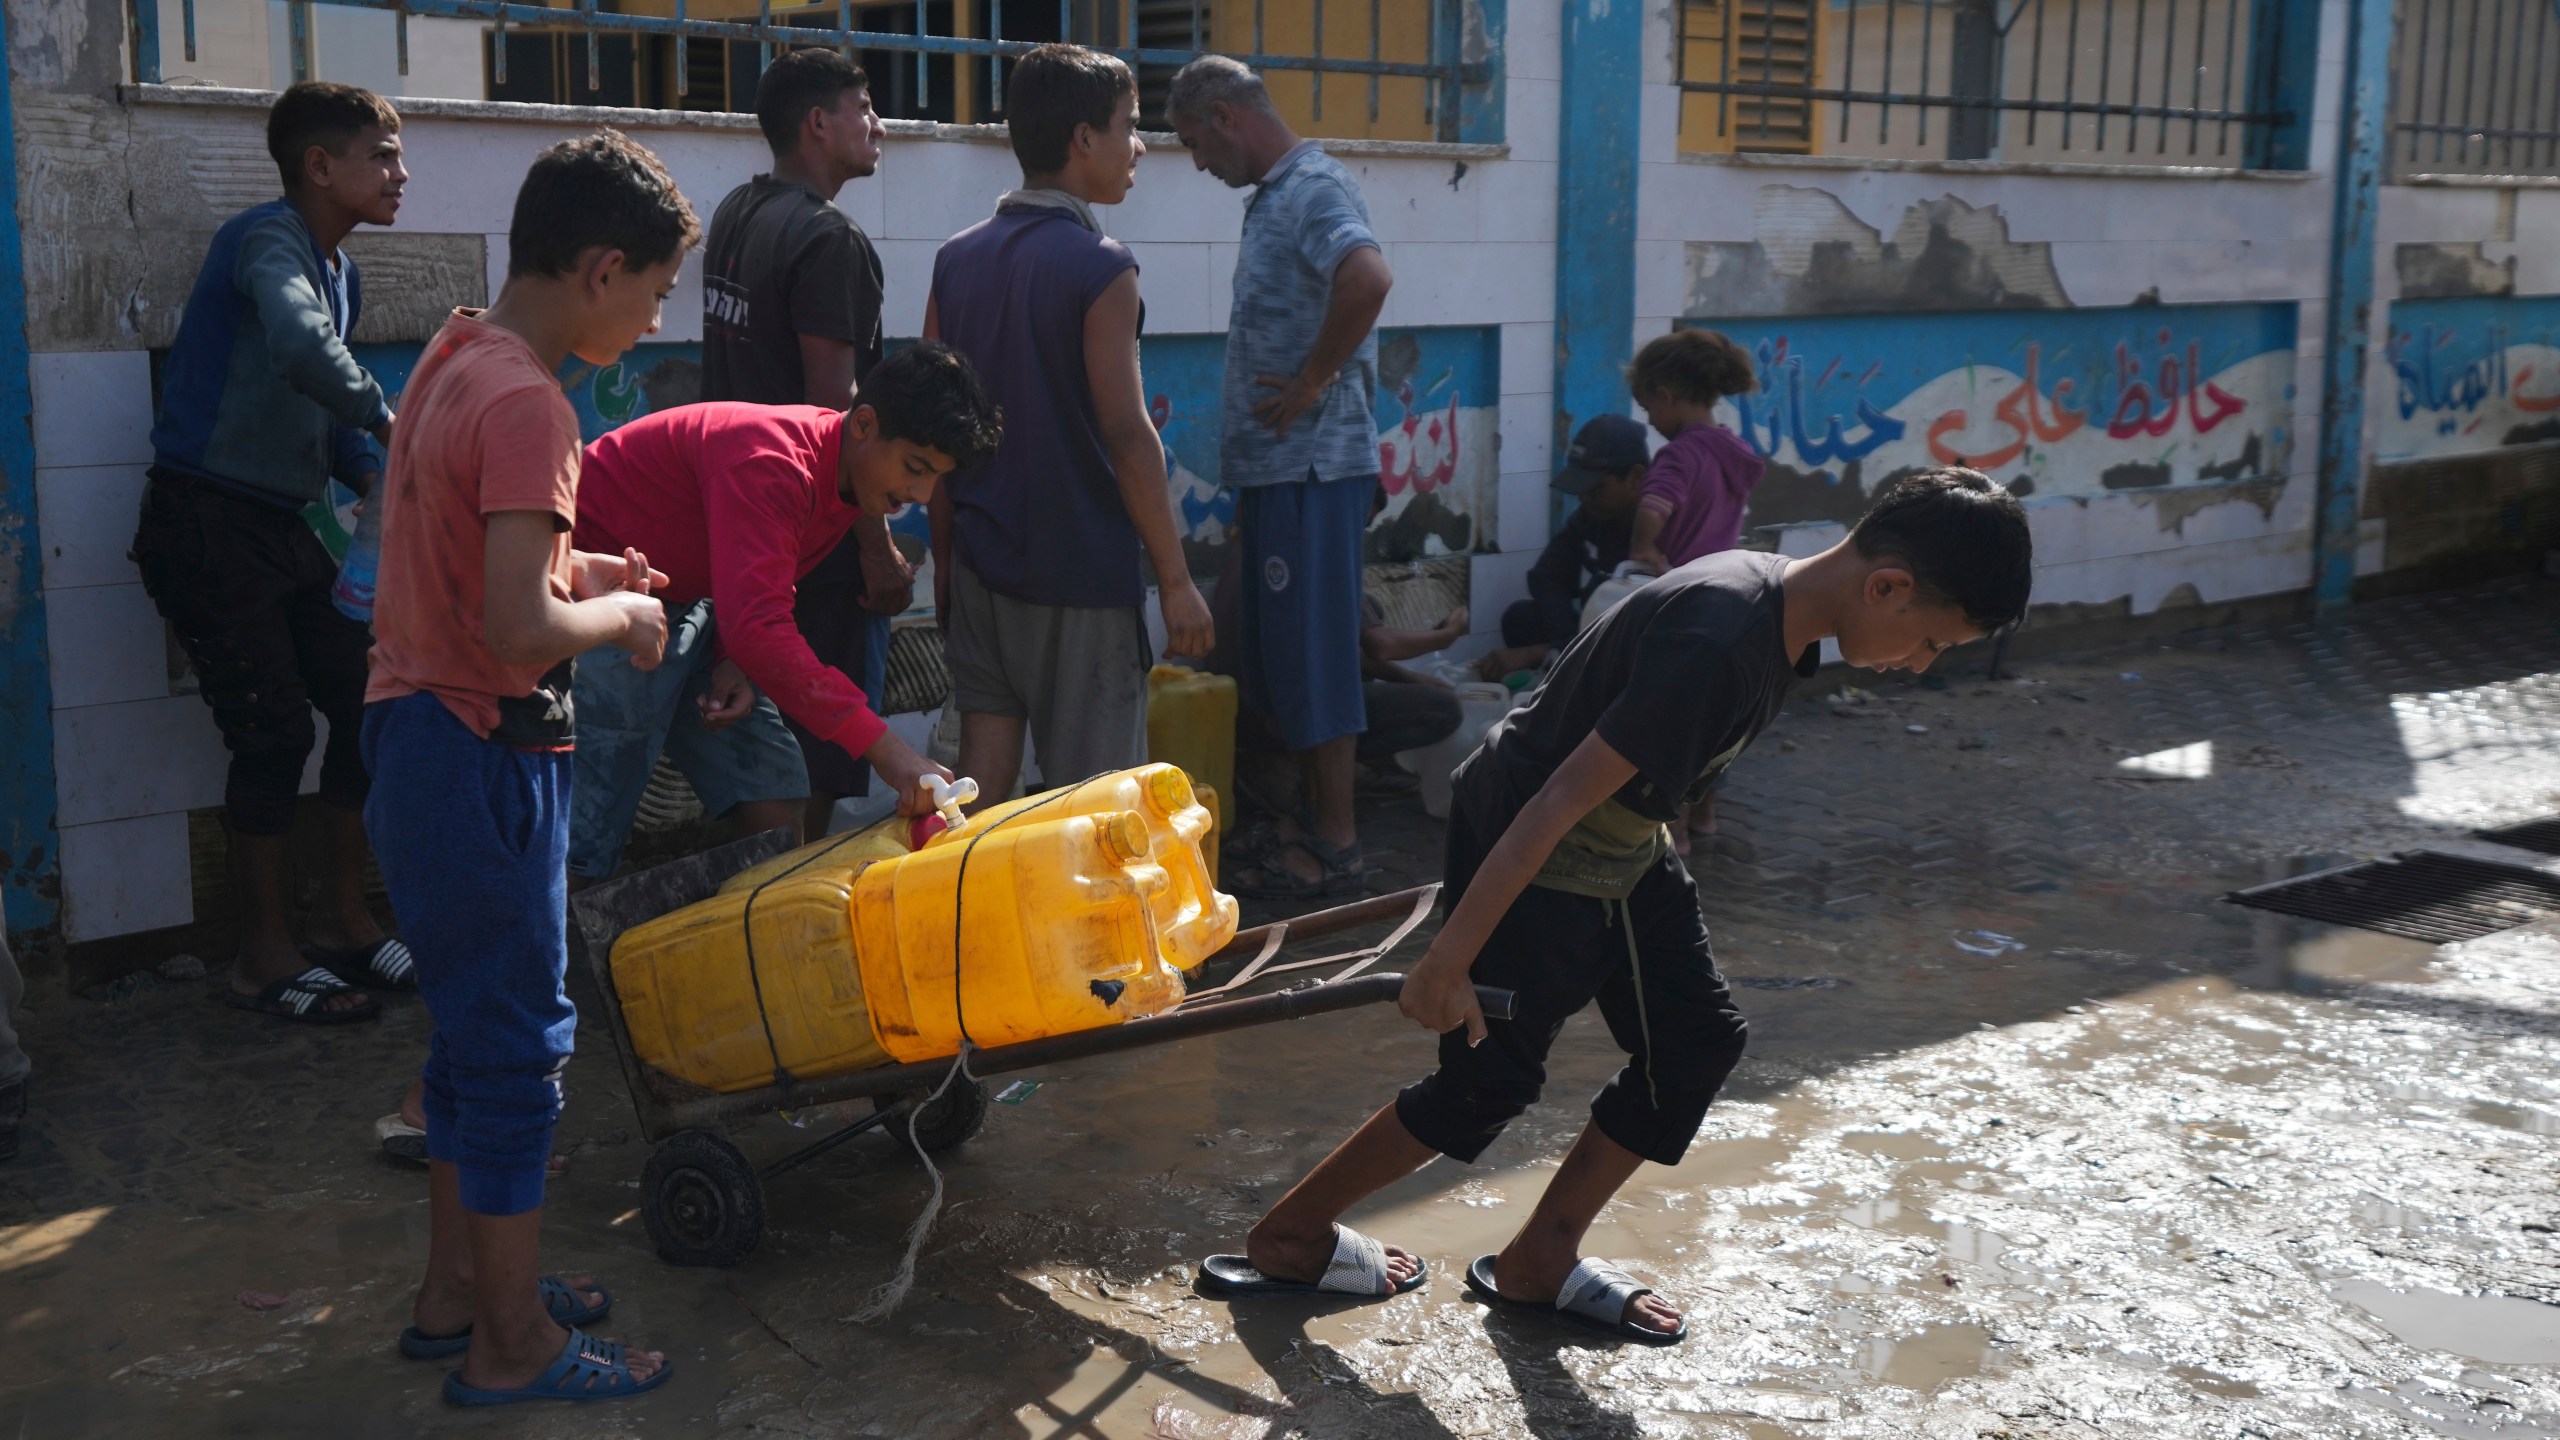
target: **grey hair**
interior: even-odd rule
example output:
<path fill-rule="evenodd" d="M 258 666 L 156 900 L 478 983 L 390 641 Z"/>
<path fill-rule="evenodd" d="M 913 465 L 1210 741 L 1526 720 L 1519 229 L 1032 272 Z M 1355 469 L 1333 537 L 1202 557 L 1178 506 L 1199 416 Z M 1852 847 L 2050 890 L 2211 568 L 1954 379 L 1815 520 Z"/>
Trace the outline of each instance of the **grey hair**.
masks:
<path fill-rule="evenodd" d="M 1241 62 L 1225 55 L 1204 54 L 1185 64 L 1172 80 L 1166 103 L 1167 116 L 1204 117 L 1212 103 L 1224 103 L 1233 109 L 1277 113 L 1262 79 Z"/>

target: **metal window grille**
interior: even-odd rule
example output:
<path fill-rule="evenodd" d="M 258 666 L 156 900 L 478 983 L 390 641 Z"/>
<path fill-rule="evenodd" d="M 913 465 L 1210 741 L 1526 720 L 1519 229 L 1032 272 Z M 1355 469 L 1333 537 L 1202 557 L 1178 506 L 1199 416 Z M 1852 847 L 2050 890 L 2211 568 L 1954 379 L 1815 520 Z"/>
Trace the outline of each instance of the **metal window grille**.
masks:
<path fill-rule="evenodd" d="M 1758 151 L 1965 159 L 2109 158 L 2131 163 L 2243 165 L 2262 133 L 2294 121 L 2290 113 L 2252 102 L 2265 87 L 2254 83 L 2250 68 L 2314 37 L 2283 34 L 2283 7 L 2238 0 L 1681 0 L 1674 38 L 1676 80 L 1684 95 L 1680 145 L 1689 152 Z"/>
<path fill-rule="evenodd" d="M 2402 0 L 2394 49 L 2393 164 L 2403 177 L 2419 174 L 2560 175 L 2560 0 Z"/>
<path fill-rule="evenodd" d="M 1435 139 L 1462 138 L 1470 89 L 1490 82 L 1492 63 L 1463 59 L 1459 0 L 1053 0 L 821 0 L 800 4 L 737 0 L 697 0 L 672 3 L 672 15 L 623 13 L 617 0 L 564 0 L 548 5 L 514 0 L 289 0 L 287 51 L 296 80 L 310 74 L 309 15 L 314 4 L 393 14 L 400 73 L 409 73 L 408 21 L 414 16 L 484 23 L 492 95 L 509 89 L 511 53 L 556 75 L 558 96 L 576 102 L 625 93 L 616 69 L 631 65 L 630 103 L 743 110 L 752 103 L 752 79 L 777 46 L 826 44 L 864 60 L 885 114 L 926 114 L 966 73 L 978 95 L 970 114 L 939 116 L 963 121 L 1001 119 L 1008 62 L 1044 42 L 1066 39 L 1112 52 L 1139 72 L 1145 118 L 1160 122 L 1163 93 L 1175 69 L 1214 47 L 1275 78 L 1275 90 L 1304 75 L 1320 134 L 1329 110 L 1339 125 L 1365 112 L 1372 126 L 1379 121 L 1383 85 L 1420 86 L 1422 119 Z M 162 81 L 158 0 L 128 0 L 135 81 Z M 197 59 L 196 0 L 181 0 L 184 54 Z M 1422 59 L 1385 58 L 1390 37 L 1419 38 Z M 1282 42 L 1303 33 L 1305 53 L 1270 53 L 1265 35 Z M 638 78 L 643 69 L 665 73 L 672 97 Z M 741 86 L 738 47 L 754 47 Z M 509 42 L 548 36 L 530 50 Z"/>

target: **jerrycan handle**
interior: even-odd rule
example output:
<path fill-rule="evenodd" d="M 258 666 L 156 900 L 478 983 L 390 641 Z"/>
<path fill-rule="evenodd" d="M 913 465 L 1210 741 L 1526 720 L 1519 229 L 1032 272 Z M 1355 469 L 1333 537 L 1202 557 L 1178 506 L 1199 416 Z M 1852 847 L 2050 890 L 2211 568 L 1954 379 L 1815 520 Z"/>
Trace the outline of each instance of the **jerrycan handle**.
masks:
<path fill-rule="evenodd" d="M 933 808 L 934 813 L 914 817 L 909 826 L 909 849 L 918 851 L 935 836 L 947 830 L 959 828 L 965 820 L 961 807 L 977 801 L 980 791 L 974 778 L 962 777 L 948 781 L 937 775 L 927 774 L 918 780 L 918 790 Z"/>

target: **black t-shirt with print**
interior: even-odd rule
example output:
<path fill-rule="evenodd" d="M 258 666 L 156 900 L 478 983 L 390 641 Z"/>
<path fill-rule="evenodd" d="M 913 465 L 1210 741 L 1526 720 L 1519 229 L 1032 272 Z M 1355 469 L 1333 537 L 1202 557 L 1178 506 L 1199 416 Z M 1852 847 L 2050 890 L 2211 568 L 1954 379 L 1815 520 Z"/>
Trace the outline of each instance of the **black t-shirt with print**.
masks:
<path fill-rule="evenodd" d="M 771 404 L 806 404 L 805 377 L 798 341 L 805 335 L 852 345 L 857 383 L 881 359 L 882 266 L 871 241 L 847 215 L 803 185 L 762 175 L 732 191 L 715 213 L 704 251 L 703 400 Z"/>
<path fill-rule="evenodd" d="M 1568 644 L 1539 688 L 1493 727 L 1455 775 L 1455 790 L 1475 823 L 1498 835 L 1572 752 L 1595 730 L 1638 771 L 1613 798 L 1648 821 L 1671 822 L 1774 719 L 1796 679 L 1812 675 L 1820 660 L 1818 646 L 1792 658 L 1784 647 L 1784 556 L 1731 550 L 1699 559 L 1643 586 Z"/>

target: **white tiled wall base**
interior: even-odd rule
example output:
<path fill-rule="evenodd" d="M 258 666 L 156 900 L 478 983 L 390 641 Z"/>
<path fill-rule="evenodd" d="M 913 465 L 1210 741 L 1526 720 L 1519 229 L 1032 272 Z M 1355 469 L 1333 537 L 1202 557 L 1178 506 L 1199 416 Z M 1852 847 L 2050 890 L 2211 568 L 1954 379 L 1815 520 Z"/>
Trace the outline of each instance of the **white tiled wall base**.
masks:
<path fill-rule="evenodd" d="M 193 917 L 187 814 L 168 812 L 127 819 L 64 827 L 60 833 L 65 936 L 74 943 L 190 923 Z"/>

